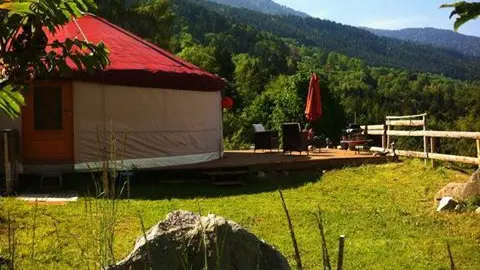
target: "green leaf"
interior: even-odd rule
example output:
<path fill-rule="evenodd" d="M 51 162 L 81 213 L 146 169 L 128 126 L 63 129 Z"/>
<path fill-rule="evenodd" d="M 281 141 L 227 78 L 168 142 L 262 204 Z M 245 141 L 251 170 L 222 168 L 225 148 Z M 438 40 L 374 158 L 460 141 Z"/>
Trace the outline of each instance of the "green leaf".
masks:
<path fill-rule="evenodd" d="M 480 16 L 480 3 L 476 2 L 471 2 L 473 3 L 463 1 L 462 2 L 458 2 L 451 4 L 444 4 L 439 7 L 442 8 L 453 8 L 455 9 L 451 12 L 450 17 L 451 18 L 456 15 L 458 15 L 458 17 L 455 22 L 454 25 L 454 30 L 457 31 L 463 25 L 467 22 L 471 20 L 476 19 Z"/>
<path fill-rule="evenodd" d="M 45 28 L 54 35 L 58 29 L 72 20 L 72 18 L 78 17 L 96 6 L 93 0 L 34 0 L 16 1 L 5 3 L 0 0 L 1 23 L 0 28 L 0 57 L 4 71 L 10 77 L 2 77 L 0 93 L 0 110 L 13 117 L 18 116 L 21 105 L 24 101 L 18 89 L 22 89 L 24 82 L 30 80 L 32 76 L 37 77 L 47 77 L 51 75 L 63 75 L 71 73 L 71 67 L 66 63 L 69 58 L 81 70 L 91 71 L 104 68 L 109 63 L 108 52 L 102 43 L 97 45 L 78 40 L 55 41 L 46 44 Z M 19 31 L 24 26 L 30 26 L 24 30 L 21 36 Z M 50 47 L 47 54 L 45 50 L 45 46 Z"/>
<path fill-rule="evenodd" d="M 10 117 L 13 118 L 20 116 L 21 107 L 24 103 L 24 97 L 20 92 L 18 88 L 21 88 L 18 86 L 16 87 L 10 84 L 9 84 L 0 89 L 0 110 L 1 110 Z"/>
<path fill-rule="evenodd" d="M 25 2 L 11 2 L 0 4 L 0 10 L 5 10 L 9 11 L 10 14 L 33 14 L 32 10 L 30 9 L 31 3 L 32 2 L 29 1 Z"/>
<path fill-rule="evenodd" d="M 471 16 L 462 16 L 457 19 L 456 20 L 454 24 L 454 30 L 457 31 L 463 25 L 469 21 L 473 19 L 475 19 L 479 17 L 479 15 L 473 15 Z"/>

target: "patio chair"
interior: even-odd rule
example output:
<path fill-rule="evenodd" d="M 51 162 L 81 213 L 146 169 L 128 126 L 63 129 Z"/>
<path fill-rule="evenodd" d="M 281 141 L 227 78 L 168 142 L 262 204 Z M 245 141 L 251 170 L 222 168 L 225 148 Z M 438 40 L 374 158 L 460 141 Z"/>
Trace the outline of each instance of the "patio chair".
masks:
<path fill-rule="evenodd" d="M 255 124 L 253 125 L 254 131 L 254 143 L 255 147 L 254 149 L 254 153 L 258 150 L 267 150 L 278 149 L 279 147 L 278 136 L 278 132 L 276 131 L 272 131 L 266 130 L 262 124 Z"/>
<path fill-rule="evenodd" d="M 309 156 L 308 146 L 308 142 L 307 133 L 303 132 L 302 131 L 299 123 L 286 123 L 282 125 L 283 137 L 282 135 L 283 143 L 283 154 L 285 154 L 288 150 L 291 154 L 292 151 L 297 151 L 301 153 L 305 150 Z"/>

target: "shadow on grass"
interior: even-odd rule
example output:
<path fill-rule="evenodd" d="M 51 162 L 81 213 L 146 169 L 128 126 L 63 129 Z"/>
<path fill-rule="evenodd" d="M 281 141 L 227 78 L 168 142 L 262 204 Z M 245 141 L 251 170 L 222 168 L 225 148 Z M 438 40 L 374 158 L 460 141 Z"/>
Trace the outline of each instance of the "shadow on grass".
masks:
<path fill-rule="evenodd" d="M 306 184 L 319 181 L 322 173 L 315 171 L 305 172 L 275 173 L 268 173 L 261 178 L 257 175 L 251 174 L 242 179 L 244 185 L 220 186 L 213 185 L 211 178 L 194 172 L 184 172 L 180 175 L 176 174 L 170 174 L 165 172 L 159 173 L 136 173 L 130 181 L 130 199 L 143 200 L 156 200 L 176 198 L 182 199 L 189 198 L 207 198 L 224 197 L 248 194 L 255 194 L 274 191 L 280 189 L 285 190 L 300 187 Z M 28 188 L 24 189 L 33 192 L 41 193 L 48 192 L 71 191 L 75 190 L 83 197 L 88 197 L 95 194 L 94 184 L 90 174 L 75 174 L 66 176 L 64 180 L 62 189 L 54 185 L 48 185 L 40 188 L 37 178 L 33 177 L 28 178 L 23 181 Z M 226 181 L 234 181 L 238 179 L 234 177 L 223 179 Z"/>
<path fill-rule="evenodd" d="M 224 197 L 249 194 L 255 194 L 275 191 L 279 189 L 285 190 L 300 187 L 308 183 L 313 183 L 319 181 L 322 176 L 317 172 L 304 172 L 300 173 L 291 173 L 288 175 L 277 173 L 273 174 L 269 174 L 264 177 L 260 177 L 250 176 L 244 179 L 244 184 L 237 186 L 215 186 L 209 181 L 196 181 L 192 182 L 187 180 L 182 183 L 160 183 L 155 185 L 135 184 L 132 187 L 131 198 L 136 199 L 155 200 L 159 199 L 180 198 L 192 198 L 203 197 L 207 198 Z"/>

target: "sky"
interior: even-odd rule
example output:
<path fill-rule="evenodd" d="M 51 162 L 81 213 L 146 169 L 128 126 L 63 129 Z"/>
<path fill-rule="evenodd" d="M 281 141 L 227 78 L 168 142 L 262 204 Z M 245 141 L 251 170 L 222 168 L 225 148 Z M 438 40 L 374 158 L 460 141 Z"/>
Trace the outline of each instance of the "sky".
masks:
<path fill-rule="evenodd" d="M 278 3 L 306 13 L 314 17 L 335 21 L 344 24 L 356 26 L 362 26 L 380 29 L 387 29 L 394 30 L 412 27 L 433 27 L 443 29 L 453 30 L 453 24 L 454 20 L 449 19 L 451 9 L 439 9 L 440 4 L 455 2 L 455 0 L 272 0 Z M 467 23 L 459 29 L 459 33 L 470 35 L 480 36 L 480 20 Z"/>

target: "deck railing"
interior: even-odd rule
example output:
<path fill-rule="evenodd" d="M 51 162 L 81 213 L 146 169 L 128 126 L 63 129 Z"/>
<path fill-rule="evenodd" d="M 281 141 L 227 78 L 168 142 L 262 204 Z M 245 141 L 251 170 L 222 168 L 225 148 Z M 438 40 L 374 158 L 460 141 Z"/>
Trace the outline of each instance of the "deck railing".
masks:
<path fill-rule="evenodd" d="M 480 165 L 480 132 L 441 131 L 427 130 L 427 114 L 403 116 L 390 116 L 386 117 L 385 124 L 375 125 L 370 125 L 362 126 L 366 134 L 382 136 L 382 147 L 370 147 L 371 151 L 382 152 L 389 152 L 401 156 L 413 157 L 436 160 L 456 162 L 476 165 Z M 476 141 L 476 147 L 477 157 L 460 156 L 436 153 L 437 138 L 471 139 Z M 423 152 L 402 150 L 398 149 L 392 149 L 391 140 L 392 137 L 423 137 Z M 422 129 L 416 130 L 394 130 L 393 127 L 416 127 Z"/>

